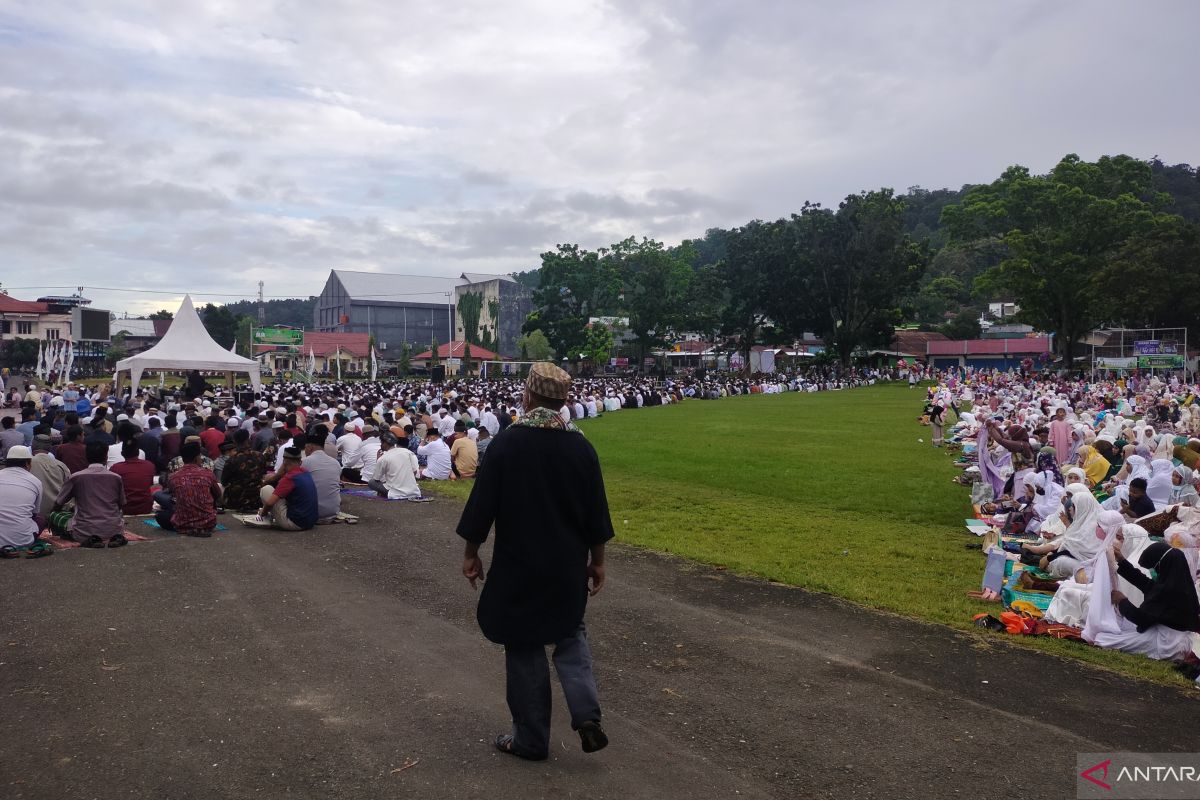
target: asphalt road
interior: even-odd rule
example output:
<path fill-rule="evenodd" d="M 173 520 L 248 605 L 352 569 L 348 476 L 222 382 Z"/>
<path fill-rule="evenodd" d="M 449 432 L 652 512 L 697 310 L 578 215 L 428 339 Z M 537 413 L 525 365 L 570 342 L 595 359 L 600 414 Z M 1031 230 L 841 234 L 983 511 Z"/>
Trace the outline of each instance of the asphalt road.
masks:
<path fill-rule="evenodd" d="M 171 538 L 112 551 L 71 550 L 40 561 L 0 561 L 0 796 L 7 798 L 564 798 L 840 798 L 1073 797 L 1076 751 L 1198 749 L 1200 701 L 1178 690 L 1149 685 L 988 640 L 861 609 L 838 601 L 627 548 L 613 548 L 605 591 L 592 602 L 588 620 L 611 747 L 597 755 L 583 755 L 556 694 L 553 756 L 546 762 L 528 764 L 494 752 L 490 739 L 507 728 L 502 650 L 482 639 L 473 622 L 475 595 L 459 575 L 461 545 L 452 532 L 459 506 L 446 498 L 420 506 L 346 498 L 363 523 L 295 534 L 239 529 L 208 540 Z"/>

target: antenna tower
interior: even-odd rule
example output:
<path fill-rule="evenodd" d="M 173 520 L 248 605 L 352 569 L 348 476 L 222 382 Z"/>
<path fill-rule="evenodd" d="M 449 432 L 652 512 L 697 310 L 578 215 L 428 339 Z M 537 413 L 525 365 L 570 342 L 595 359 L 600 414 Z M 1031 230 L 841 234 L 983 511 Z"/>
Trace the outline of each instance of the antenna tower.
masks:
<path fill-rule="evenodd" d="M 265 325 L 265 314 L 264 291 L 264 282 L 260 280 L 258 283 L 258 319 L 260 326 Z"/>

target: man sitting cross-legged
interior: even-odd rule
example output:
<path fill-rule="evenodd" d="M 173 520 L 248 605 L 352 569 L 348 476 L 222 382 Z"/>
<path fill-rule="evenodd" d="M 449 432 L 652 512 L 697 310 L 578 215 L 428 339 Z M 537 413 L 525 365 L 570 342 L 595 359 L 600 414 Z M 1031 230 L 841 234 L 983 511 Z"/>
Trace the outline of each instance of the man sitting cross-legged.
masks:
<path fill-rule="evenodd" d="M 155 498 L 161 508 L 156 514 L 156 521 L 164 530 L 175 530 L 184 535 L 199 537 L 211 537 L 216 524 L 216 510 L 222 496 L 222 489 L 213 472 L 202 465 L 204 450 L 200 442 L 189 441 L 183 444 L 179 453 L 184 464 L 167 478 L 168 491 L 156 493 Z"/>
<path fill-rule="evenodd" d="M 52 506 L 50 524 L 54 532 L 78 542 L 85 548 L 119 547 L 126 544 L 122 511 L 126 498 L 121 477 L 107 469 L 108 445 L 101 440 L 93 440 L 86 443 L 87 468 L 72 474 L 64 484 Z M 67 502 L 73 499 L 75 503 L 74 515 L 61 511 Z"/>
<path fill-rule="evenodd" d="M 269 479 L 276 483 L 263 486 L 260 493 L 262 507 L 257 516 L 243 518 L 244 523 L 253 527 L 274 528 L 291 531 L 309 530 L 315 526 L 318 518 L 318 504 L 317 491 L 311 475 L 302 466 L 300 449 L 288 446 L 283 452 L 281 470 Z"/>

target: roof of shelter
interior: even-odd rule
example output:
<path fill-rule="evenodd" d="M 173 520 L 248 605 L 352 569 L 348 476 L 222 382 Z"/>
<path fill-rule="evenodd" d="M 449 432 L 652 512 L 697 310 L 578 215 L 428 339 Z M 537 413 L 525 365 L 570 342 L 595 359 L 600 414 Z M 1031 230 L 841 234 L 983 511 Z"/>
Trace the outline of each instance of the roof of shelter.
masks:
<path fill-rule="evenodd" d="M 37 314 L 50 312 L 47 303 L 18 300 L 4 293 L 0 292 L 0 313 L 30 313 Z"/>
<path fill-rule="evenodd" d="M 370 350 L 370 335 L 366 333 L 351 333 L 317 332 L 304 331 L 301 355 L 306 356 L 311 349 L 315 356 L 333 356 L 339 353 L 349 356 L 360 357 L 368 357 Z"/>
<path fill-rule="evenodd" d="M 448 294 L 452 294 L 458 279 L 447 276 L 407 275 L 403 274 L 332 270 L 332 274 L 336 276 L 351 299 L 358 300 L 369 300 L 379 302 L 436 305 L 446 305 Z"/>
<path fill-rule="evenodd" d="M 983 339 L 931 341 L 927 343 L 927 355 L 993 355 L 1016 354 L 1024 355 L 1050 353 L 1050 338 L 1045 336 L 1016 339 Z"/>
<path fill-rule="evenodd" d="M 896 351 L 906 355 L 919 356 L 925 355 L 927 351 L 927 344 L 931 342 L 938 342 L 947 341 L 947 337 L 939 332 L 930 332 L 911 330 L 895 330 L 890 346 Z"/>
<path fill-rule="evenodd" d="M 495 280 L 516 283 L 515 278 L 507 274 L 497 274 L 477 273 L 463 272 L 460 277 L 461 283 L 470 284 L 482 283 Z"/>
<path fill-rule="evenodd" d="M 450 343 L 441 344 L 438 348 L 438 358 L 463 358 L 465 341 L 457 340 Z M 471 355 L 472 359 L 493 360 L 498 360 L 502 357 L 478 344 L 471 344 Z M 428 360 L 432 355 L 432 350 L 427 350 L 413 357 L 413 360 Z"/>

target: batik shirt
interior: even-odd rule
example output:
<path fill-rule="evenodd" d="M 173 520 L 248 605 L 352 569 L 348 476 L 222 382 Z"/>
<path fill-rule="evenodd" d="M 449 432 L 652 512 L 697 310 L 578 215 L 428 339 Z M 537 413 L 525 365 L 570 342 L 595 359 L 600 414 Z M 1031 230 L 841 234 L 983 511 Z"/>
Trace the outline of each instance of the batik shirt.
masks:
<path fill-rule="evenodd" d="M 227 507 L 238 510 L 255 509 L 261 505 L 260 490 L 268 466 L 267 455 L 253 450 L 237 451 L 228 458 L 222 472 L 222 479 L 225 490 L 225 503 Z"/>

